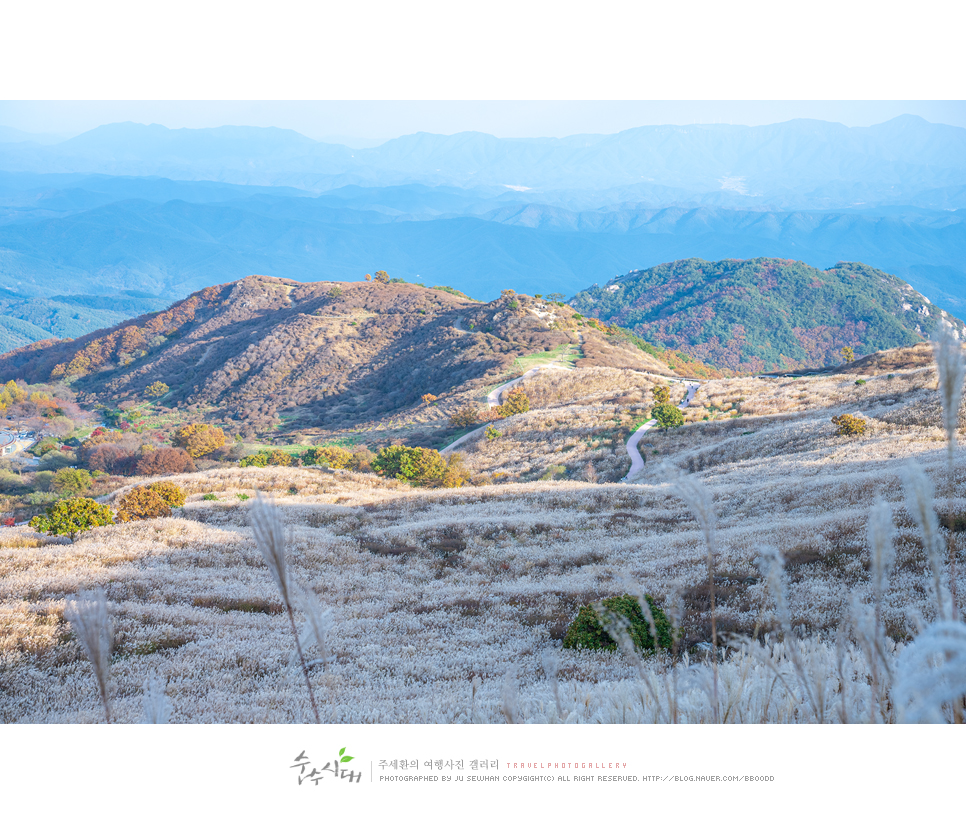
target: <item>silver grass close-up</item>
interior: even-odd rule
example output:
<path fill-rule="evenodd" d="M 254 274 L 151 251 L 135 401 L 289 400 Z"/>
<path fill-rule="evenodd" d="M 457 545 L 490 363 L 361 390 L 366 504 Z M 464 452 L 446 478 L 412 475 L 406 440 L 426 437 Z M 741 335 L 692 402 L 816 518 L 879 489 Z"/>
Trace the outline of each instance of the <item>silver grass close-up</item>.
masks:
<path fill-rule="evenodd" d="M 146 724 L 168 724 L 173 708 L 171 703 L 165 694 L 163 683 L 156 672 L 152 672 L 144 683 L 143 703 L 141 723 Z"/>
<path fill-rule="evenodd" d="M 104 591 L 100 588 L 92 592 L 83 592 L 67 602 L 64 613 L 93 668 L 107 722 L 112 722 L 109 688 L 111 656 L 113 644 L 113 632 Z"/>
<path fill-rule="evenodd" d="M 963 352 L 963 347 L 954 328 L 944 320 L 936 332 L 932 342 L 938 377 L 938 388 L 942 405 L 942 415 L 947 444 L 948 464 L 952 465 L 957 442 L 957 434 L 959 427 L 959 412 L 962 399 L 964 378 L 966 374 L 966 359 Z"/>
<path fill-rule="evenodd" d="M 954 717 L 961 712 L 966 691 L 966 624 L 959 621 L 939 621 L 927 627 L 899 656 L 894 696 L 901 713 L 902 721 L 908 723 L 944 723 L 950 720 L 947 710 L 951 710 Z"/>

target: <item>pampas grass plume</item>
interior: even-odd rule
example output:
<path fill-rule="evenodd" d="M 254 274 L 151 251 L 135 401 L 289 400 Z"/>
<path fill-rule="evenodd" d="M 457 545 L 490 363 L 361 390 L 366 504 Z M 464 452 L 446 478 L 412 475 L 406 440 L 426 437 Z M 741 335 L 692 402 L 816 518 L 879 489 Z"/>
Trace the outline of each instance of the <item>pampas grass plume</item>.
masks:
<path fill-rule="evenodd" d="M 94 592 L 86 592 L 67 602 L 64 614 L 93 667 L 107 723 L 112 721 L 108 686 L 109 682 L 110 658 L 113 645 L 113 632 L 108 613 L 106 598 L 103 589 L 98 589 Z"/>

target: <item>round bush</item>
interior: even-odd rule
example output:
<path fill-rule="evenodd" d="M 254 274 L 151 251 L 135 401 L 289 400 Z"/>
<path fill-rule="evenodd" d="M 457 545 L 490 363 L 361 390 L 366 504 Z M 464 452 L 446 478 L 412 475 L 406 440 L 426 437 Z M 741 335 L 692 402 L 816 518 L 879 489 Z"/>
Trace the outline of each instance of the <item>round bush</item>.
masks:
<path fill-rule="evenodd" d="M 651 411 L 651 417 L 655 419 L 660 427 L 666 430 L 672 428 L 683 426 L 684 422 L 684 418 L 680 409 L 675 405 L 668 403 L 662 403 L 653 407 Z"/>
<path fill-rule="evenodd" d="M 155 492 L 171 507 L 183 507 L 186 500 L 186 492 L 180 487 L 170 482 L 162 481 L 160 482 L 155 482 L 149 485 L 149 489 Z"/>
<path fill-rule="evenodd" d="M 127 522 L 171 516 L 171 508 L 167 501 L 160 494 L 150 487 L 135 487 L 116 502 L 116 517 L 118 522 Z"/>
<path fill-rule="evenodd" d="M 563 641 L 563 648 L 575 648 L 613 650 L 618 646 L 605 630 L 595 609 L 588 605 L 580 608 L 576 617 L 568 629 Z M 636 648 L 642 652 L 654 651 L 654 641 L 649 626 L 636 597 L 626 594 L 605 599 L 601 603 L 605 610 L 616 616 L 626 618 L 629 624 L 629 634 Z M 650 596 L 645 596 L 656 627 L 658 647 L 669 649 L 673 644 L 672 626 L 666 615 Z"/>

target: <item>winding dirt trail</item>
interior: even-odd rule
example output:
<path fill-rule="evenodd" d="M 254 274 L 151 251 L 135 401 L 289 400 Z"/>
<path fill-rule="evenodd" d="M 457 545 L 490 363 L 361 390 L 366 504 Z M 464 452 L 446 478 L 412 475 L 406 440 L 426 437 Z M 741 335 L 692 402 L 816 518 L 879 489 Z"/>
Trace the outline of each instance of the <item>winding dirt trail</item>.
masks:
<path fill-rule="evenodd" d="M 644 433 L 656 426 L 658 421 L 651 419 L 642 425 L 631 435 L 626 444 L 626 450 L 631 459 L 631 468 L 621 481 L 627 482 L 644 470 L 645 462 L 637 446 Z M 686 398 L 677 408 L 683 409 L 691 404 L 699 386 L 698 382 L 676 380 L 669 378 L 662 378 L 671 382 L 682 382 L 687 384 Z"/>
<path fill-rule="evenodd" d="M 499 406 L 501 397 L 503 392 L 519 384 L 528 378 L 541 371 L 551 370 L 562 371 L 572 371 L 571 368 L 551 363 L 543 366 L 534 367 L 519 377 L 495 388 L 486 396 L 487 407 Z M 462 436 L 440 451 L 441 454 L 447 454 L 484 431 L 490 425 L 487 423 Z"/>

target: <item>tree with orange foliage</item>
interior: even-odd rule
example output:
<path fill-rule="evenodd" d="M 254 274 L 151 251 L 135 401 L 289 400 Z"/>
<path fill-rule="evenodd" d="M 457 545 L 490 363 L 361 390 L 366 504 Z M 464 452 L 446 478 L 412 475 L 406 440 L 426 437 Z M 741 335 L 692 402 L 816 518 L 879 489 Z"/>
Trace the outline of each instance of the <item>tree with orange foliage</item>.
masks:
<path fill-rule="evenodd" d="M 177 430 L 174 436 L 173 442 L 174 446 L 184 448 L 192 458 L 198 458 L 211 453 L 223 446 L 227 441 L 221 428 L 211 426 L 207 424 L 188 424 Z"/>

